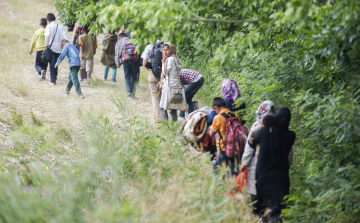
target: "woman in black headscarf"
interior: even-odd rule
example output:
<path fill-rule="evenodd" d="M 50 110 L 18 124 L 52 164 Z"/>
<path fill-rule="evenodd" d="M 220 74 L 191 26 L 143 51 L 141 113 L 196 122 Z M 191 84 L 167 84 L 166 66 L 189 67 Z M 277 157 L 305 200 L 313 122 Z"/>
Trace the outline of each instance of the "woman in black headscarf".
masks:
<path fill-rule="evenodd" d="M 257 144 L 260 144 L 260 150 L 256 167 L 256 186 L 258 198 L 257 202 L 255 205 L 254 213 L 269 216 L 269 222 L 276 222 L 280 218 L 281 210 L 285 207 L 282 204 L 284 197 L 289 194 L 290 185 L 289 172 L 290 167 L 288 157 L 295 140 L 295 134 L 293 131 L 289 131 L 289 125 L 291 117 L 290 109 L 286 108 L 280 108 L 276 113 L 277 121 L 276 125 L 269 127 L 264 127 L 257 131 L 253 136 L 253 144 L 249 145 L 255 149 Z M 264 222 L 268 221 L 264 218 Z M 265 212 L 268 207 L 268 210 Z"/>

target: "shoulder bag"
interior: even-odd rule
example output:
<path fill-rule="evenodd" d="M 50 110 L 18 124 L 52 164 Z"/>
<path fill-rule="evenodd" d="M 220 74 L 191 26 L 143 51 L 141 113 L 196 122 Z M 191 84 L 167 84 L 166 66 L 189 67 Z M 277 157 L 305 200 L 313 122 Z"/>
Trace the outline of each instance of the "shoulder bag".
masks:
<path fill-rule="evenodd" d="M 50 60 L 53 53 L 53 50 L 52 52 L 51 47 L 55 38 L 58 28 L 58 23 L 57 26 L 55 34 L 53 38 L 49 47 L 45 48 L 46 49 L 42 52 L 41 59 L 43 63 L 48 63 Z"/>
<path fill-rule="evenodd" d="M 170 83 L 170 72 L 168 75 L 168 87 L 169 91 L 168 100 L 169 103 L 177 104 L 181 104 L 182 103 L 184 99 L 183 98 L 183 89 L 181 85 L 179 86 L 171 86 Z"/>

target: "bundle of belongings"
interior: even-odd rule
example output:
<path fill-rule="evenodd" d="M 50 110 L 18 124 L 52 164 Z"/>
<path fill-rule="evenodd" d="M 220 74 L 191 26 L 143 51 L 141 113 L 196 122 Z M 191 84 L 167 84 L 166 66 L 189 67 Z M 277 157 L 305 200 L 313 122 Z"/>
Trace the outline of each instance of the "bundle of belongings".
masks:
<path fill-rule="evenodd" d="M 207 117 L 213 110 L 209 107 L 204 107 L 189 114 L 187 119 L 183 124 L 183 135 L 184 139 L 191 143 L 191 144 L 196 150 L 200 152 L 204 152 L 215 151 L 216 149 L 215 141 L 215 137 L 210 137 L 210 129 L 207 122 Z"/>

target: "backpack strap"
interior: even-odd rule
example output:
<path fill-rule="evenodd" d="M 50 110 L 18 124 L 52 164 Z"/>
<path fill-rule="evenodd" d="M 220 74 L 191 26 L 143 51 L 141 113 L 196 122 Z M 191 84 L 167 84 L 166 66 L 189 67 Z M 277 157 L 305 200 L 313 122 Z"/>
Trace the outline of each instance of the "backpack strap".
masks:
<path fill-rule="evenodd" d="M 226 119 L 230 118 L 229 117 L 229 115 L 225 113 L 221 113 L 220 115 L 224 117 Z"/>

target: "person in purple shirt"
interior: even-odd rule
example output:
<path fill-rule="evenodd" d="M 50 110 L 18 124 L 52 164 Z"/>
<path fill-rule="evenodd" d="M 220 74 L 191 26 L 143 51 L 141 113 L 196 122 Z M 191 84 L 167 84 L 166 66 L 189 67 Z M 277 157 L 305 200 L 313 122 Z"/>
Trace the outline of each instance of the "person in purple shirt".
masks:
<path fill-rule="evenodd" d="M 202 86 L 204 82 L 204 79 L 202 75 L 198 72 L 194 70 L 188 69 L 182 69 L 180 72 L 180 81 L 181 85 L 185 88 L 185 85 L 188 85 L 185 90 L 185 99 L 187 106 L 187 110 L 189 114 L 194 111 L 192 100 L 194 96 L 197 92 Z M 185 116 L 185 112 L 181 110 L 180 111 L 180 115 L 179 113 L 180 118 L 184 118 Z"/>

